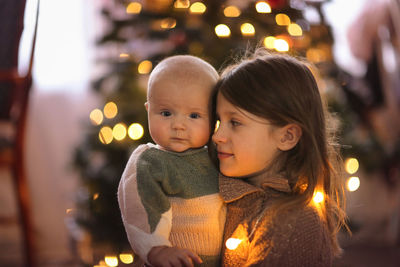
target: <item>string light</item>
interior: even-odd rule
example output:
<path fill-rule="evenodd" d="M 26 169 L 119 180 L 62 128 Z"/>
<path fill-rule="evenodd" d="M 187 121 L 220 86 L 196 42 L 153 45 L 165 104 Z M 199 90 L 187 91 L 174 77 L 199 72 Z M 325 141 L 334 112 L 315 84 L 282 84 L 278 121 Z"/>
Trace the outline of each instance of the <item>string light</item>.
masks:
<path fill-rule="evenodd" d="M 104 261 L 105 259 L 105 263 L 107 264 L 107 266 L 113 267 L 118 266 L 118 258 L 115 256 L 105 256 Z"/>
<path fill-rule="evenodd" d="M 92 124 L 96 125 L 100 125 L 102 123 L 103 119 L 103 114 L 101 110 L 99 109 L 94 109 L 90 114 L 90 119 L 92 123 Z"/>
<path fill-rule="evenodd" d="M 229 238 L 226 242 L 225 244 L 228 249 L 231 250 L 235 250 L 239 245 L 242 241 L 241 239 L 233 238 Z"/>
<path fill-rule="evenodd" d="M 136 2 L 132 2 L 127 6 L 126 11 L 129 14 L 139 14 L 141 12 L 142 6 L 140 3 Z"/>
<path fill-rule="evenodd" d="M 152 65 L 151 61 L 147 60 L 143 60 L 145 61 L 140 62 L 138 66 L 138 73 L 141 74 L 146 74 L 150 73 L 151 69 L 152 69 Z"/>
<path fill-rule="evenodd" d="M 275 18 L 277 25 L 284 26 L 288 26 L 290 23 L 291 22 L 289 17 L 286 14 L 280 13 L 276 15 Z"/>
<path fill-rule="evenodd" d="M 115 139 L 119 141 L 123 140 L 126 137 L 127 133 L 126 126 L 122 123 L 118 123 L 113 127 L 112 134 Z"/>
<path fill-rule="evenodd" d="M 129 264 L 133 263 L 134 257 L 132 254 L 128 253 L 121 253 L 119 256 L 119 257 L 122 263 L 123 262 L 125 264 Z"/>
<path fill-rule="evenodd" d="M 241 31 L 243 36 L 254 36 L 255 32 L 255 29 L 253 25 L 249 23 L 245 23 L 241 25 Z"/>
<path fill-rule="evenodd" d="M 143 136 L 144 132 L 143 126 L 138 123 L 134 123 L 130 125 L 128 129 L 128 136 L 133 140 L 138 140 Z"/>
<path fill-rule="evenodd" d="M 104 107 L 104 116 L 109 119 L 111 119 L 115 117 L 117 115 L 118 111 L 117 105 L 113 102 L 108 102 Z"/>
<path fill-rule="evenodd" d="M 228 26 L 224 24 L 220 24 L 215 27 L 215 32 L 218 37 L 222 38 L 229 37 L 230 35 L 230 30 Z"/>
<path fill-rule="evenodd" d="M 113 131 L 110 127 L 106 126 L 103 126 L 99 132 L 99 140 L 104 144 L 108 144 L 112 142 L 113 138 Z"/>
<path fill-rule="evenodd" d="M 206 7 L 203 3 L 199 2 L 197 2 L 193 3 L 190 7 L 190 12 L 194 14 L 201 14 L 205 12 L 206 11 Z"/>
<path fill-rule="evenodd" d="M 348 179 L 346 184 L 347 186 L 348 191 L 353 192 L 357 190 L 358 190 L 358 189 L 360 185 L 360 179 L 358 177 L 354 176 Z"/>
<path fill-rule="evenodd" d="M 356 173 L 359 167 L 359 163 L 357 159 L 355 158 L 348 158 L 345 162 L 345 169 L 347 173 L 352 174 Z"/>
<path fill-rule="evenodd" d="M 93 196 L 93 200 L 94 200 L 98 199 L 99 195 L 99 193 L 95 193 Z"/>
<path fill-rule="evenodd" d="M 271 13 L 271 8 L 269 4 L 267 2 L 263 1 L 260 1 L 256 3 L 255 8 L 256 6 L 256 11 L 259 13 Z"/>
<path fill-rule="evenodd" d="M 288 27 L 288 33 L 292 36 L 302 36 L 303 32 L 301 27 L 297 24 L 295 23 L 291 23 Z"/>
<path fill-rule="evenodd" d="M 190 5 L 190 1 L 188 0 L 176 0 L 174 3 L 174 7 L 177 9 L 185 9 L 189 7 Z"/>
<path fill-rule="evenodd" d="M 232 6 L 227 6 L 224 10 L 223 12 L 226 17 L 239 17 L 241 13 L 240 9 L 238 7 L 231 5 Z"/>
<path fill-rule="evenodd" d="M 323 202 L 324 200 L 324 194 L 322 192 L 318 191 L 317 190 L 314 194 L 313 198 L 313 202 L 318 204 L 319 203 Z"/>

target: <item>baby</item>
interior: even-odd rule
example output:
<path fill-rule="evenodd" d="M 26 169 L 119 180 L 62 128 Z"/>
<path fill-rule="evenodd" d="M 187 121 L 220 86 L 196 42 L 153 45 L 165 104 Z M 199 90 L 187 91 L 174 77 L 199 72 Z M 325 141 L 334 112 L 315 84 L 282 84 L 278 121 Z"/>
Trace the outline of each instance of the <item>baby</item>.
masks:
<path fill-rule="evenodd" d="M 137 255 L 148 264 L 155 266 L 191 266 L 195 263 L 203 262 L 202 266 L 219 266 L 220 255 L 226 208 L 218 192 L 218 172 L 208 157 L 206 145 L 210 138 L 211 130 L 211 97 L 219 76 L 210 64 L 194 56 L 183 55 L 170 57 L 160 62 L 151 73 L 148 84 L 147 99 L 145 106 L 147 111 L 150 134 L 156 144 L 150 143 L 138 146 L 132 154 L 123 173 L 118 190 L 118 198 L 123 221 L 130 244 Z"/>

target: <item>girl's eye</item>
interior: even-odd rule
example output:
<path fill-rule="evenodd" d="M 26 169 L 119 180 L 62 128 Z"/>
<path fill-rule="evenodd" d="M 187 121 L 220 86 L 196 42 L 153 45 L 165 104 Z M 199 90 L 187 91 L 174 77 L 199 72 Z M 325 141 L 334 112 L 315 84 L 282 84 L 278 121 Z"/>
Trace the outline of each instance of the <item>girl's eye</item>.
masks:
<path fill-rule="evenodd" d="M 233 127 L 235 127 L 241 125 L 240 122 L 239 122 L 235 120 L 231 120 L 230 122 Z"/>
<path fill-rule="evenodd" d="M 167 111 L 162 111 L 160 114 L 165 117 L 171 116 L 171 112 Z"/>
<path fill-rule="evenodd" d="M 196 113 L 192 113 L 191 115 L 190 113 L 190 118 L 195 119 L 200 118 L 200 115 Z"/>

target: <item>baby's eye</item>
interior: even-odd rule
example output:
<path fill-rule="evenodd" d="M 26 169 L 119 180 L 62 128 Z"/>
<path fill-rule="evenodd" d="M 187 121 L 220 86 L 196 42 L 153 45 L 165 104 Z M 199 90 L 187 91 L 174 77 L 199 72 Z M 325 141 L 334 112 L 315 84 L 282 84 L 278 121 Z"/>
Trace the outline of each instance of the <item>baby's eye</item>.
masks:
<path fill-rule="evenodd" d="M 190 116 L 190 118 L 195 119 L 200 118 L 200 115 L 197 113 L 191 113 Z"/>
<path fill-rule="evenodd" d="M 169 111 L 161 111 L 161 113 L 160 114 L 165 117 L 171 116 L 171 112 Z"/>

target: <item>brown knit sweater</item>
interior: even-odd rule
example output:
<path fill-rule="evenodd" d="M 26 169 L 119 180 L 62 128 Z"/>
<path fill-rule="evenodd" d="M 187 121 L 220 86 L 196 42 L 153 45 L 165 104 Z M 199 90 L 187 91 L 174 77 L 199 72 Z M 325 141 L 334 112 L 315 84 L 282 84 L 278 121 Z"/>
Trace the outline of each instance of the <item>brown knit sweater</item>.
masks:
<path fill-rule="evenodd" d="M 224 237 L 224 243 L 231 237 L 243 240 L 235 250 L 228 250 L 224 245 L 222 266 L 272 266 L 287 267 L 305 266 L 310 267 L 317 266 L 328 267 L 332 265 L 333 253 L 328 231 L 314 208 L 309 207 L 283 212 L 279 212 L 273 217 L 267 208 L 284 195 L 291 191 L 286 179 L 262 177 L 263 181 L 263 188 L 256 187 L 241 179 L 220 176 L 220 192 L 227 205 L 227 214 Z"/>

